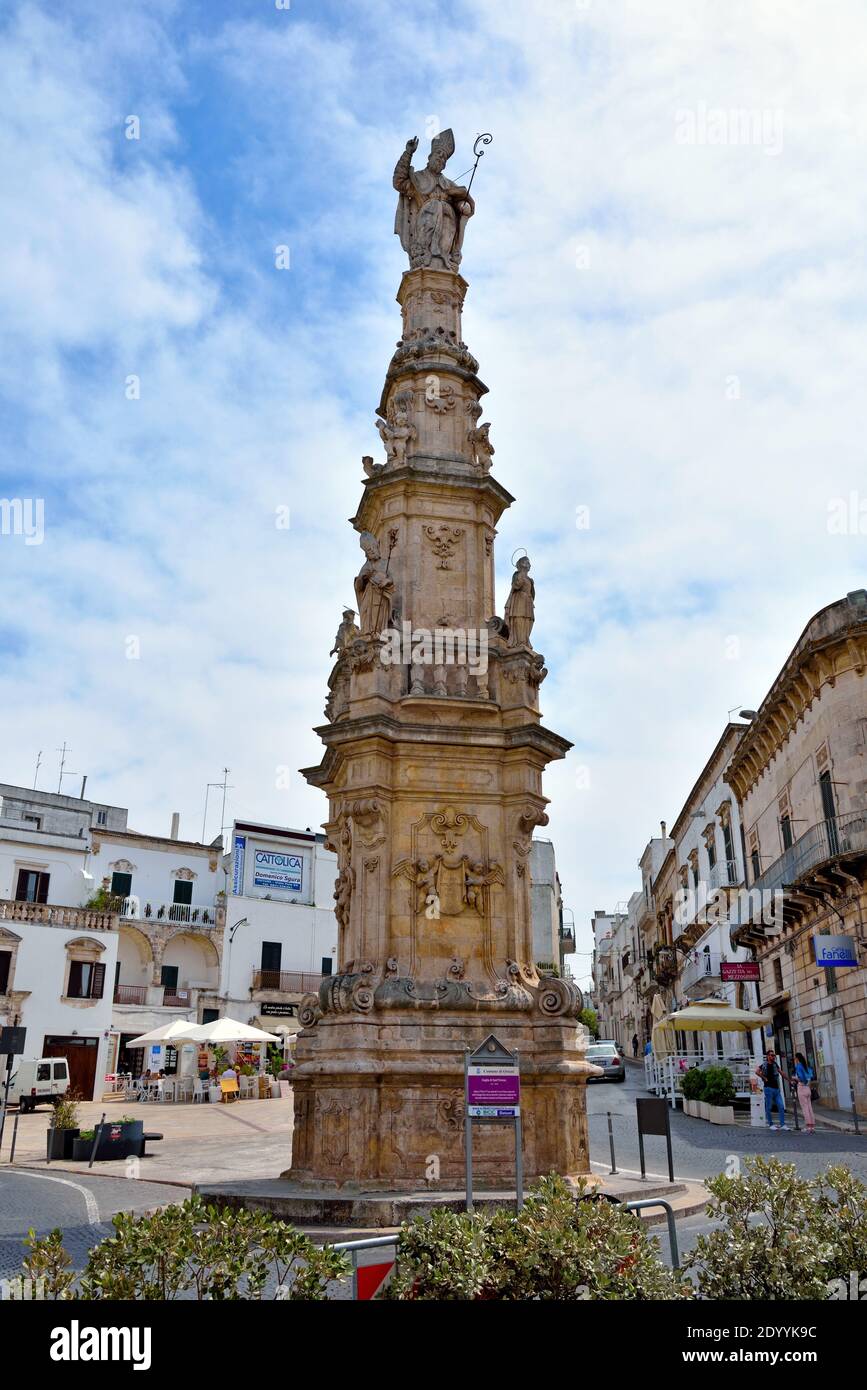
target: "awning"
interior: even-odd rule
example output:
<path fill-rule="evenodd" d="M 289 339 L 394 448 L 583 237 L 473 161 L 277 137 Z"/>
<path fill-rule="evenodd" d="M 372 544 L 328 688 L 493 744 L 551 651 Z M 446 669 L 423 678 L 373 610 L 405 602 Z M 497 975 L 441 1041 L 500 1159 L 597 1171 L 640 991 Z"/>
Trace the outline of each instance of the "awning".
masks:
<path fill-rule="evenodd" d="M 676 1032 L 747 1032 L 764 1027 L 772 1022 L 769 1014 L 739 1009 L 724 1001 L 702 1000 L 667 1015 L 654 1026 L 652 1039 L 654 1053 L 663 1054 L 676 1051 Z"/>

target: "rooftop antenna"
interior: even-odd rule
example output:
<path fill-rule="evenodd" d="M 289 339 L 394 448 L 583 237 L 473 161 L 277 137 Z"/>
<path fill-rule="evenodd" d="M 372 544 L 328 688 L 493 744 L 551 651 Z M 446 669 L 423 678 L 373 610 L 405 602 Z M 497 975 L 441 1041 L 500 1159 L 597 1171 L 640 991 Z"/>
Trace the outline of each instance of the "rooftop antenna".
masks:
<path fill-rule="evenodd" d="M 33 789 L 37 788 L 38 775 L 42 760 L 42 749 L 38 752 L 34 776 Z"/>
<path fill-rule="evenodd" d="M 201 843 L 205 844 L 206 824 L 209 795 L 210 790 L 214 788 L 223 788 L 223 796 L 221 816 L 221 836 L 224 826 L 226 795 L 227 788 L 232 789 L 227 783 L 227 777 L 230 770 L 227 768 L 223 768 L 224 777 L 222 782 L 210 782 L 206 784 L 206 792 L 203 819 L 203 823 Z"/>
<path fill-rule="evenodd" d="M 64 742 L 63 747 L 57 750 L 61 755 L 57 792 L 61 794 L 62 786 L 62 780 L 63 776 L 77 776 L 77 773 L 64 771 L 66 758 L 66 754 L 71 751 Z"/>

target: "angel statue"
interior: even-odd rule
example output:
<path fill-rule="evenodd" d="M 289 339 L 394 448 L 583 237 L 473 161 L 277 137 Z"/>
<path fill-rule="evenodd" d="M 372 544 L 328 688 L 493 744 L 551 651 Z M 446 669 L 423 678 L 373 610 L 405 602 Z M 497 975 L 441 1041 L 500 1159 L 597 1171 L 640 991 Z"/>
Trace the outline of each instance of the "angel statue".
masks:
<path fill-rule="evenodd" d="M 467 189 L 451 182 L 442 172 L 455 147 L 453 132 L 448 129 L 433 137 L 426 167 L 422 170 L 414 170 L 410 161 L 419 144 L 417 136 L 409 140 L 394 170 L 393 185 L 400 195 L 395 220 L 395 232 L 408 255 L 412 269 L 423 267 L 457 271 L 461 260 L 461 249 L 466 222 L 475 212 L 475 204 Z"/>
<path fill-rule="evenodd" d="M 395 402 L 393 410 L 389 414 L 389 420 L 377 420 L 376 425 L 385 448 L 388 463 L 395 467 L 402 467 L 406 462 L 408 444 L 418 439 L 418 430 L 410 419 L 407 402 L 403 396 L 399 396 Z"/>
<path fill-rule="evenodd" d="M 535 590 L 534 581 L 529 577 L 530 561 L 527 556 L 522 556 L 517 562 L 516 570 L 513 575 L 510 594 L 506 604 L 504 617 L 509 629 L 508 647 L 530 646 L 530 639 L 535 617 Z"/>
<path fill-rule="evenodd" d="M 504 883 L 504 878 L 501 868 L 497 865 L 493 865 L 488 869 L 481 861 L 465 862 L 465 871 L 464 876 L 465 890 L 464 899 L 467 905 L 474 910 L 481 916 L 485 917 L 485 889 L 495 882 Z"/>
<path fill-rule="evenodd" d="M 355 580 L 355 593 L 359 608 L 361 637 L 377 637 L 391 625 L 395 583 L 387 572 L 387 564 L 382 558 L 379 543 L 371 532 L 363 531 L 360 537 L 360 544 L 366 556 L 366 560 Z"/>

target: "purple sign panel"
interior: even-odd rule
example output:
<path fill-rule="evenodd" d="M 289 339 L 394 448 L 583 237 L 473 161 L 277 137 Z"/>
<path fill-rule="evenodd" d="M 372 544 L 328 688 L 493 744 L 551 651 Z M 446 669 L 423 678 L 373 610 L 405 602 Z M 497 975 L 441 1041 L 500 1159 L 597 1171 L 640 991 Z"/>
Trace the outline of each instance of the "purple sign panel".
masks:
<path fill-rule="evenodd" d="M 470 1115 L 478 1117 L 509 1117 L 517 1113 L 520 1105 L 520 1080 L 517 1068 L 504 1066 L 495 1068 L 476 1066 L 468 1067 L 466 1101 Z"/>

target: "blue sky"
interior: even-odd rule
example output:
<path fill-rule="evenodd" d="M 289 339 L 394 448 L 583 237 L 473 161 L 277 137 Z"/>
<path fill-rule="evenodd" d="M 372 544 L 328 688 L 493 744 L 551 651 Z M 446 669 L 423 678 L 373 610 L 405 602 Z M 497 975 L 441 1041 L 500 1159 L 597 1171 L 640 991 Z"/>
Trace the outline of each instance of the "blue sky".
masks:
<path fill-rule="evenodd" d="M 391 169 L 407 138 L 452 125 L 458 142 L 450 173 L 466 170 L 480 129 L 496 136 L 477 175 L 478 213 L 467 234 L 465 336 L 487 385 L 497 476 L 518 499 L 502 522 L 497 563 L 502 606 L 515 547 L 529 549 L 538 588 L 536 639 L 551 672 L 542 692 L 545 721 L 577 746 L 546 780 L 562 881 L 586 947 L 591 912 L 626 899 L 637 884 L 636 860 L 660 819 L 673 820 L 733 706 L 756 706 L 811 613 L 865 582 L 865 534 L 829 534 L 828 504 L 864 486 L 863 368 L 866 99 L 859 56 L 867 45 L 867 13 L 853 0 L 826 11 L 806 3 L 598 0 L 324 3 L 320 0 L 154 0 L 142 7 L 73 0 L 61 7 L 7 0 L 0 18 L 0 496 L 45 498 L 45 543 L 0 535 L 2 779 L 28 784 L 41 749 L 44 787 L 56 787 L 57 747 L 65 739 L 94 796 L 128 805 L 135 828 L 166 831 L 176 808 L 185 834 L 199 834 L 205 786 L 231 767 L 229 813 L 316 826 L 324 806 L 293 769 L 317 761 L 329 647 L 358 562 L 348 518 L 358 502 L 361 454 L 378 450 L 373 415 L 400 321 L 394 298 L 404 260 L 392 231 Z M 737 139 L 737 111 L 756 114 L 767 139 Z M 291 271 L 275 271 L 274 246 L 290 246 Z M 686 111 L 698 132 L 690 144 L 678 138 Z M 291 507 L 291 528 L 274 528 L 277 507 Z M 129 116 L 140 118 L 141 139 L 124 138 Z M 590 528 L 576 527 L 576 508 L 589 507 Z"/>

